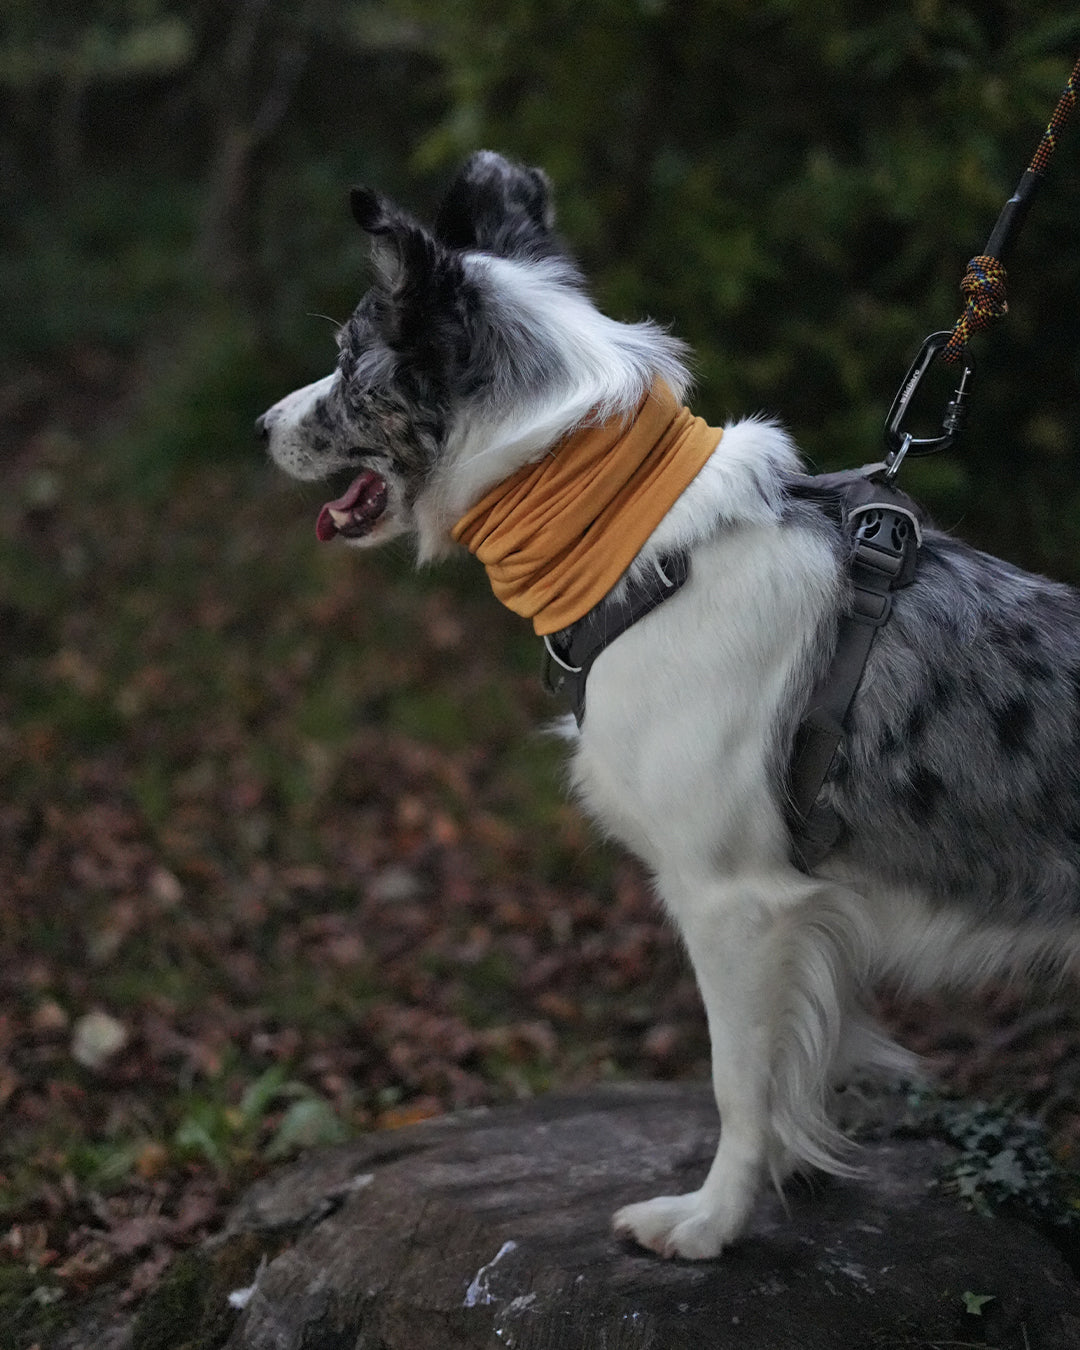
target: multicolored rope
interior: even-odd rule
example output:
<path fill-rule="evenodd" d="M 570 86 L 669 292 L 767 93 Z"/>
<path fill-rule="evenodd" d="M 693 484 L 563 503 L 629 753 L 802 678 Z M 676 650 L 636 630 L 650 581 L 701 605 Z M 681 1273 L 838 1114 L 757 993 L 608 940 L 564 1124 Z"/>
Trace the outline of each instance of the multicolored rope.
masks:
<path fill-rule="evenodd" d="M 1036 188 L 1044 175 L 1057 145 L 1057 140 L 1077 102 L 1077 87 L 1080 82 L 1080 60 L 1078 58 L 1018 190 L 1007 204 L 987 246 L 987 252 L 970 260 L 960 287 L 966 298 L 965 310 L 954 327 L 948 342 L 941 350 L 941 360 L 951 364 L 958 360 L 971 336 L 1007 313 L 1006 272 L 1000 257 L 1011 235 L 1019 228 Z"/>
<path fill-rule="evenodd" d="M 1080 59 L 1078 59 L 1029 166 L 1029 172 L 1045 173 L 1057 144 L 1057 138 L 1067 121 L 1075 106 L 1077 97 L 1077 86 L 1080 81 Z"/>
<path fill-rule="evenodd" d="M 979 255 L 970 260 L 959 287 L 967 298 L 965 310 L 955 325 L 949 340 L 941 352 L 941 360 L 950 364 L 958 360 L 973 333 L 987 327 L 1008 312 L 1006 293 L 1006 269 L 997 258 L 987 255 Z"/>

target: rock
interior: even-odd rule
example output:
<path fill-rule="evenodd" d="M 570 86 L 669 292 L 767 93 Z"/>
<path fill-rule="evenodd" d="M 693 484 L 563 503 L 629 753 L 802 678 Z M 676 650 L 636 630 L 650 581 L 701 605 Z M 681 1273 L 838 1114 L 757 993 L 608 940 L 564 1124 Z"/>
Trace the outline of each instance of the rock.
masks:
<path fill-rule="evenodd" d="M 943 1345 L 1073 1350 L 1080 1345 L 1080 1287 L 1051 1243 L 1022 1223 L 970 1214 L 932 1181 L 948 1149 L 935 1141 L 890 1139 L 865 1149 L 866 1180 L 821 1180 L 788 1188 L 787 1208 L 772 1194 L 762 1201 L 750 1235 L 714 1263 L 664 1262 L 611 1237 L 611 1211 L 627 1201 L 697 1186 L 710 1161 L 718 1125 L 707 1090 L 680 1085 L 619 1086 L 435 1120 L 307 1155 L 254 1186 L 234 1210 L 226 1232 L 204 1253 L 246 1251 L 247 1275 L 201 1315 L 218 1319 L 231 1291 L 235 1322 L 225 1342 L 229 1350 L 610 1350 L 695 1349 L 828 1350 Z"/>

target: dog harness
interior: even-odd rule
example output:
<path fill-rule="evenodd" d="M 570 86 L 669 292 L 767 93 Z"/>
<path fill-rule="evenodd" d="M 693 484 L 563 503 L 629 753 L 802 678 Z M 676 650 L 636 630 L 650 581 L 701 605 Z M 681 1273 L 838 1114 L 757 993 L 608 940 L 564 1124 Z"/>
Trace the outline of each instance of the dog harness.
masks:
<path fill-rule="evenodd" d="M 849 546 L 847 568 L 851 586 L 851 606 L 839 621 L 832 663 L 811 694 L 796 732 L 786 782 L 786 813 L 793 862 L 808 873 L 834 848 L 842 828 L 836 810 L 818 799 L 844 734 L 876 631 L 886 623 L 892 610 L 892 592 L 913 581 L 921 534 L 916 503 L 889 483 L 884 465 L 872 465 L 860 470 L 794 478 L 789 486 L 792 497 L 815 502 L 833 518 Z M 591 666 L 607 645 L 683 587 L 690 574 L 689 554 L 678 551 L 659 560 L 654 575 L 633 575 L 625 581 L 615 604 L 602 603 L 556 637 L 545 637 L 544 684 L 552 694 L 567 694 L 579 727 L 584 719 L 586 683 Z"/>
<path fill-rule="evenodd" d="M 532 620 L 537 635 L 548 636 L 588 618 L 624 575 L 641 548 L 716 448 L 723 434 L 679 404 L 670 388 L 660 380 L 647 392 L 633 415 L 582 427 L 562 439 L 549 454 L 498 484 L 455 525 L 451 533 L 484 563 L 495 595 L 511 610 Z"/>

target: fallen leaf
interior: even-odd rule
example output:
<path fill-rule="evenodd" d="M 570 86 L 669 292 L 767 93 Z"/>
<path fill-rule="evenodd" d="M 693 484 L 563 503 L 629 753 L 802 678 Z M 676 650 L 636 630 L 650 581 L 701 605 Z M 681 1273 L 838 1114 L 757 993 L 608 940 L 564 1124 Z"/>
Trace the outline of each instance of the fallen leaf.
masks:
<path fill-rule="evenodd" d="M 59 1266 L 55 1270 L 55 1274 L 63 1280 L 81 1287 L 86 1287 L 97 1283 L 108 1275 L 116 1260 L 116 1252 L 106 1243 L 100 1239 L 91 1239 L 87 1244 L 76 1251 Z"/>
<path fill-rule="evenodd" d="M 393 1107 L 380 1113 L 375 1127 L 382 1130 L 395 1130 L 415 1124 L 442 1114 L 442 1106 L 433 1098 L 423 1098 L 405 1106 Z"/>
<path fill-rule="evenodd" d="M 92 1011 L 79 1018 L 74 1026 L 71 1047 L 72 1056 L 81 1065 L 93 1071 L 99 1070 L 128 1043 L 129 1036 L 128 1029 L 119 1021 L 104 1011 Z"/>
<path fill-rule="evenodd" d="M 166 1170 L 169 1162 L 169 1153 L 165 1146 L 155 1141 L 149 1141 L 140 1147 L 135 1159 L 135 1169 L 138 1175 L 147 1180 L 151 1180 L 160 1175 Z"/>
<path fill-rule="evenodd" d="M 162 1246 L 155 1249 L 153 1253 L 136 1267 L 130 1277 L 126 1287 L 119 1296 L 119 1305 L 126 1306 L 140 1299 L 157 1284 L 165 1270 L 171 1262 L 173 1254 L 168 1247 Z"/>

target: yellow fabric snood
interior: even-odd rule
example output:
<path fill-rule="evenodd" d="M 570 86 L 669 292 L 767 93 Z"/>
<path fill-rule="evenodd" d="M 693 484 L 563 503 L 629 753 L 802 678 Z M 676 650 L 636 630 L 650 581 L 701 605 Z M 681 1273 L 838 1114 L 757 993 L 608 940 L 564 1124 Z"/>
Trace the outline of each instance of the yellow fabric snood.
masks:
<path fill-rule="evenodd" d="M 661 520 L 708 459 L 723 434 L 677 402 L 669 386 L 659 381 L 645 396 L 632 418 L 620 417 L 602 425 L 582 427 L 566 436 L 541 461 L 529 464 L 495 487 L 456 523 L 451 534 L 484 564 L 496 597 L 517 614 L 532 620 L 537 635 L 551 634 L 579 620 L 612 589 Z"/>

